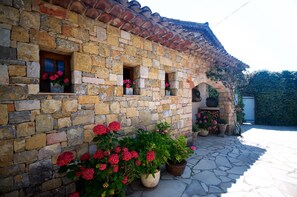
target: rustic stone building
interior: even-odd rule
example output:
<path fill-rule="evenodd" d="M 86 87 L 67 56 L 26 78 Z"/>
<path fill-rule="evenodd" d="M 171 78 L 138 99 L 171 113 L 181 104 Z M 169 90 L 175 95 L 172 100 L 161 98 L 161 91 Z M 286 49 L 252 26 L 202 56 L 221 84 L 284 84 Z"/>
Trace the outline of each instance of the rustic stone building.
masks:
<path fill-rule="evenodd" d="M 45 0 L 1 0 L 0 5 L 0 149 L 0 193 L 9 196 L 47 196 L 66 195 L 75 190 L 75 185 L 57 174 L 55 164 L 58 154 L 65 150 L 74 150 L 78 156 L 86 152 L 94 152 L 94 147 L 90 143 L 93 137 L 92 127 L 96 124 L 119 120 L 126 134 L 133 133 L 138 126 L 153 128 L 156 121 L 165 120 L 171 124 L 173 133 L 190 134 L 192 123 L 192 102 L 191 89 L 201 83 L 213 84 L 223 94 L 220 101 L 221 115 L 227 117 L 229 122 L 233 121 L 232 105 L 227 98 L 230 92 L 219 83 L 212 82 L 204 76 L 208 66 L 215 61 L 222 61 L 230 65 L 243 64 L 227 53 L 212 33 L 207 24 L 201 24 L 201 29 L 194 32 L 173 21 L 152 13 L 148 7 L 141 7 L 137 1 L 117 0 Z M 71 86 L 65 89 L 65 93 L 50 93 L 42 77 L 43 73 L 49 69 L 52 72 L 61 69 L 71 80 Z M 135 82 L 134 95 L 123 95 L 123 81 L 127 77 Z M 165 82 L 171 83 L 172 96 L 165 96 Z"/>

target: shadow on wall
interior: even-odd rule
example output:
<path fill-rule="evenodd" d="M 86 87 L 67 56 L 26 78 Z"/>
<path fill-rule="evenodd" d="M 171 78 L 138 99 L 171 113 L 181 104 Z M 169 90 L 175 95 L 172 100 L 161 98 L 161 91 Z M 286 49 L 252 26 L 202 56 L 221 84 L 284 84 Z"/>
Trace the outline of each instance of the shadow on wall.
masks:
<path fill-rule="evenodd" d="M 134 184 L 130 189 L 128 197 L 141 196 L 155 196 L 170 197 L 191 196 L 195 195 L 200 196 L 206 196 L 212 194 L 216 196 L 221 196 L 222 194 L 227 192 L 227 189 L 231 188 L 244 173 L 249 170 L 254 163 L 267 151 L 261 148 L 247 145 L 241 143 L 240 138 L 233 136 L 222 138 L 211 135 L 207 137 L 198 137 L 196 144 L 198 148 L 196 151 L 195 155 L 188 159 L 187 167 L 183 175 L 179 177 L 175 177 L 167 173 L 166 170 L 162 173 L 161 180 L 158 187 L 153 190 L 149 191 L 143 188 L 139 182 Z"/>

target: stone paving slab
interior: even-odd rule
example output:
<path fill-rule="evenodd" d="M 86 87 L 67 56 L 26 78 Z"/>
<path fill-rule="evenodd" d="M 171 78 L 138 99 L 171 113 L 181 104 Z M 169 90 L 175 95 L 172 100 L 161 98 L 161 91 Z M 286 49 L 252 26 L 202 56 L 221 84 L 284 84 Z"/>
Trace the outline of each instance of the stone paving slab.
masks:
<path fill-rule="evenodd" d="M 149 190 L 142 187 L 140 182 L 135 183 L 129 189 L 129 193 L 128 197 L 202 197 L 206 196 L 213 197 L 224 196 L 231 197 L 243 197 L 247 196 L 256 197 L 297 197 L 297 127 L 279 127 L 257 126 L 242 126 L 243 132 L 242 137 L 230 136 L 220 137 L 214 136 L 198 137 L 196 144 L 197 149 L 194 155 L 188 159 L 187 167 L 183 175 L 179 177 L 175 177 L 169 174 L 165 170 L 161 175 L 161 179 L 159 185 L 154 189 Z"/>

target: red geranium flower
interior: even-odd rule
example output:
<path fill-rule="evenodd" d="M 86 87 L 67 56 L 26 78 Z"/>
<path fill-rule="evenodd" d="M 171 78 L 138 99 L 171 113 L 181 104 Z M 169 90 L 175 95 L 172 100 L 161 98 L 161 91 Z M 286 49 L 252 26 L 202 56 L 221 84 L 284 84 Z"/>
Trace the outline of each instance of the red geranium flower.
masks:
<path fill-rule="evenodd" d="M 63 72 L 59 70 L 57 73 L 58 76 L 63 76 Z"/>
<path fill-rule="evenodd" d="M 93 128 L 93 132 L 98 135 L 104 135 L 108 133 L 108 130 L 107 129 L 104 125 L 100 124 L 102 125 L 98 125 Z"/>
<path fill-rule="evenodd" d="M 124 147 L 122 149 L 123 153 L 124 152 L 128 151 L 128 148 Z"/>
<path fill-rule="evenodd" d="M 86 153 L 84 154 L 80 157 L 81 162 L 82 161 L 89 160 L 90 158 L 90 154 L 88 153 Z"/>
<path fill-rule="evenodd" d="M 104 151 L 103 155 L 104 153 L 104 156 L 109 156 L 110 155 L 110 151 L 109 150 L 105 150 L 107 151 Z"/>
<path fill-rule="evenodd" d="M 113 154 L 109 156 L 108 161 L 110 164 L 114 165 L 118 164 L 119 160 L 119 158 L 118 154 Z"/>
<path fill-rule="evenodd" d="M 94 169 L 92 168 L 82 168 L 82 178 L 84 178 L 86 180 L 92 180 L 93 178 L 94 173 Z"/>
<path fill-rule="evenodd" d="M 129 161 L 132 157 L 131 153 L 128 151 L 126 151 L 122 153 L 122 159 L 125 161 Z"/>
<path fill-rule="evenodd" d="M 64 81 L 64 83 L 68 84 L 69 83 L 69 79 L 67 78 L 65 78 Z"/>
<path fill-rule="evenodd" d="M 128 177 L 126 176 L 124 176 L 122 182 L 123 184 L 127 184 L 128 182 Z"/>
<path fill-rule="evenodd" d="M 102 159 L 104 156 L 104 154 L 102 150 L 98 150 L 98 152 L 97 150 L 93 156 L 94 159 Z"/>
<path fill-rule="evenodd" d="M 194 146 L 189 147 L 193 150 L 196 150 L 196 147 Z"/>
<path fill-rule="evenodd" d="M 155 154 L 153 150 L 151 150 L 147 152 L 146 157 L 149 162 L 153 161 L 155 158 Z"/>
<path fill-rule="evenodd" d="M 79 197 L 80 196 L 78 192 L 73 192 L 75 193 L 72 193 L 68 196 L 71 197 Z"/>
<path fill-rule="evenodd" d="M 131 151 L 132 158 L 138 158 L 139 155 L 138 152 L 134 151 Z"/>
<path fill-rule="evenodd" d="M 104 170 L 106 169 L 106 164 L 99 164 L 99 170 L 103 171 Z"/>
<path fill-rule="evenodd" d="M 66 152 L 65 152 L 60 155 L 59 156 L 57 160 L 57 164 L 58 166 L 62 166 L 66 165 L 71 162 L 74 158 L 74 156 L 72 152 L 68 151 Z"/>
<path fill-rule="evenodd" d="M 111 122 L 108 126 L 108 130 L 109 129 L 116 132 L 117 130 L 118 132 L 121 128 L 121 126 L 119 122 L 115 121 Z"/>
<path fill-rule="evenodd" d="M 115 150 L 116 153 L 120 153 L 121 152 L 121 148 L 120 147 L 116 147 Z"/>
<path fill-rule="evenodd" d="M 135 163 L 138 167 L 139 166 L 141 165 L 141 161 L 140 160 L 136 160 Z"/>
<path fill-rule="evenodd" d="M 113 167 L 113 172 L 116 173 L 118 172 L 119 166 L 115 165 Z"/>
<path fill-rule="evenodd" d="M 48 77 L 48 73 L 44 73 L 42 77 L 43 80 L 46 80 Z"/>

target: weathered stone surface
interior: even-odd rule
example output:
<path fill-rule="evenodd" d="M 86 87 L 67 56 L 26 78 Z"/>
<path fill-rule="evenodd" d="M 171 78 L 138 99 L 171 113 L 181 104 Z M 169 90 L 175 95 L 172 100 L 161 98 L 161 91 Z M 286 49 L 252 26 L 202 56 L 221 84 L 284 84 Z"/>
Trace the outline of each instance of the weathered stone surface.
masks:
<path fill-rule="evenodd" d="M 23 11 L 22 13 L 21 11 L 20 21 L 20 25 L 23 27 L 28 29 L 31 28 L 39 30 L 40 26 L 40 14 L 36 12 L 31 12 Z"/>
<path fill-rule="evenodd" d="M 189 186 L 185 191 L 185 192 L 188 196 L 199 195 L 197 196 L 202 196 L 206 195 L 206 193 L 202 186 L 201 185 L 197 180 L 193 180 Z"/>
<path fill-rule="evenodd" d="M 6 192 L 4 193 L 11 191 L 13 187 L 13 177 L 8 177 L 6 178 L 0 179 L 0 191 L 2 192 Z"/>
<path fill-rule="evenodd" d="M 27 65 L 27 77 L 35 78 L 39 78 L 40 76 L 40 64 L 37 62 L 29 62 Z"/>
<path fill-rule="evenodd" d="M 36 117 L 36 131 L 38 132 L 49 131 L 53 130 L 54 123 L 53 118 L 49 115 L 39 115 L 37 116 Z"/>
<path fill-rule="evenodd" d="M 74 85 L 75 84 L 81 84 L 82 82 L 82 72 L 80 71 L 73 71 L 72 77 Z"/>
<path fill-rule="evenodd" d="M 8 109 L 6 104 L 0 104 L 0 113 L 1 111 L 0 116 L 0 125 L 6 125 L 8 122 Z"/>
<path fill-rule="evenodd" d="M 35 44 L 42 46 L 42 48 L 52 49 L 56 48 L 56 45 L 55 38 L 46 32 L 36 31 L 38 30 L 31 29 L 30 32 L 30 41 Z"/>
<path fill-rule="evenodd" d="M 62 118 L 58 119 L 58 128 L 61 129 L 59 128 L 70 127 L 71 125 L 71 121 L 70 117 L 64 117 L 66 118 Z"/>
<path fill-rule="evenodd" d="M 38 100 L 22 100 L 20 101 L 15 101 L 15 107 L 16 111 L 20 111 L 33 110 L 40 109 L 40 101 Z"/>
<path fill-rule="evenodd" d="M 41 183 L 48 179 L 50 179 L 52 176 L 52 167 L 51 160 L 42 160 L 29 165 L 29 176 L 30 184 L 33 185 Z"/>
<path fill-rule="evenodd" d="M 93 131 L 91 127 L 90 129 L 85 129 L 84 132 L 84 142 L 91 142 L 96 135 Z"/>
<path fill-rule="evenodd" d="M 22 174 L 20 174 L 14 177 L 14 187 L 18 189 L 25 188 L 23 187 L 28 187 L 30 183 L 29 180 L 28 174 L 26 173 Z"/>
<path fill-rule="evenodd" d="M 39 84 L 28 84 L 28 94 L 37 94 L 39 91 Z"/>
<path fill-rule="evenodd" d="M 15 60 L 16 58 L 16 49 L 14 48 L 12 48 L 0 46 L 0 52 L 1 50 L 0 57 L 2 59 Z"/>
<path fill-rule="evenodd" d="M 208 171 L 204 171 L 202 172 L 197 174 L 193 177 L 196 179 L 207 184 L 213 185 L 217 185 L 221 183 L 221 180 L 217 178 L 214 174 L 214 173 Z"/>
<path fill-rule="evenodd" d="M 236 166 L 227 171 L 229 173 L 238 174 L 236 175 L 241 175 L 249 168 L 246 166 L 242 166 L 238 167 Z"/>
<path fill-rule="evenodd" d="M 0 176 L 1 178 L 10 176 L 14 176 L 18 174 L 24 173 L 25 171 L 25 164 L 18 164 L 14 165 L 5 167 L 0 170 Z"/>
<path fill-rule="evenodd" d="M 14 7 L 20 9 L 18 8 L 23 8 L 24 7 L 24 3 L 23 0 L 14 0 L 13 3 L 13 5 Z"/>
<path fill-rule="evenodd" d="M 18 125 L 17 126 L 17 137 L 25 137 L 30 136 L 34 134 L 35 134 L 35 126 L 34 122 L 25 122 L 27 123 L 22 123 Z"/>
<path fill-rule="evenodd" d="M 10 139 L 14 138 L 16 134 L 15 134 L 16 132 L 14 126 L 10 125 L 6 125 L 8 126 L 0 126 L 0 140 L 9 139 Z M 0 119 L 1 121 L 1 117 Z"/>
<path fill-rule="evenodd" d="M 80 48 L 78 43 L 68 40 L 67 40 L 60 38 L 56 38 L 57 49 L 64 52 L 70 52 L 79 51 Z"/>
<path fill-rule="evenodd" d="M 98 78 L 107 79 L 109 76 L 109 69 L 105 68 L 100 68 L 96 70 L 96 75 L 94 75 Z"/>
<path fill-rule="evenodd" d="M 62 107 L 62 111 L 66 113 L 71 112 L 76 112 L 78 108 L 78 101 L 76 100 L 72 100 L 66 99 L 68 100 L 63 100 Z"/>
<path fill-rule="evenodd" d="M 14 156 L 14 163 L 16 164 L 23 163 L 32 162 L 37 160 L 37 157 L 38 151 L 34 150 L 30 151 L 26 151 L 18 153 L 15 153 Z"/>
<path fill-rule="evenodd" d="M 54 144 L 47 146 L 46 146 L 39 150 L 38 155 L 38 159 L 41 160 L 47 158 L 51 158 L 51 156 L 55 155 L 59 155 L 57 154 L 61 153 L 61 146 L 58 142 L 58 144 Z"/>
<path fill-rule="evenodd" d="M 28 30 L 25 29 L 19 26 L 13 26 L 11 36 L 11 40 L 21 42 L 29 42 L 29 35 Z"/>
<path fill-rule="evenodd" d="M 216 168 L 216 165 L 214 161 L 205 159 L 201 159 L 203 160 L 200 160 L 198 164 L 193 168 L 196 170 L 207 170 Z"/>
<path fill-rule="evenodd" d="M 67 130 L 68 145 L 71 146 L 82 144 L 84 140 L 84 131 L 82 127 L 74 127 Z"/>
<path fill-rule="evenodd" d="M 13 161 L 13 140 L 1 140 L 0 143 L 0 167 L 2 167 L 12 163 Z"/>
<path fill-rule="evenodd" d="M 39 62 L 39 46 L 34 44 L 30 44 L 18 42 L 17 45 L 17 56 L 19 60 L 29 61 L 38 62 Z"/>
<path fill-rule="evenodd" d="M 30 150 L 42 148 L 42 147 L 46 146 L 46 134 L 44 133 L 40 133 L 42 134 L 38 134 L 31 136 L 32 137 L 26 139 L 26 150 Z"/>
<path fill-rule="evenodd" d="M 49 32 L 61 33 L 61 20 L 60 20 L 57 18 L 42 14 L 41 17 L 41 29 Z"/>
<path fill-rule="evenodd" d="M 106 29 L 105 29 L 101 27 L 96 26 L 96 36 L 98 41 L 105 41 L 107 38 L 107 33 Z"/>
<path fill-rule="evenodd" d="M 0 14 L 1 12 L 0 18 L 0 22 L 1 22 L 13 25 L 17 25 L 19 21 L 20 13 L 19 15 L 19 10 L 14 8 L 5 6 L 0 4 Z"/>
<path fill-rule="evenodd" d="M 110 112 L 115 114 L 119 114 L 120 112 L 120 108 L 121 110 L 120 105 L 120 103 L 118 102 L 112 102 L 110 106 Z"/>
<path fill-rule="evenodd" d="M 21 111 L 17 112 L 10 112 L 9 115 L 9 123 L 19 123 L 26 122 L 30 121 L 30 115 L 31 115 L 30 111 Z"/>
<path fill-rule="evenodd" d="M 55 189 L 61 186 L 62 182 L 60 178 L 56 179 L 54 179 L 47 181 L 42 184 L 42 191 L 46 191 Z"/>
<path fill-rule="evenodd" d="M 76 70 L 87 72 L 91 72 L 92 64 L 92 60 L 90 56 L 89 55 L 77 52 L 74 52 L 72 56 L 71 62 L 72 60 L 73 69 Z"/>
<path fill-rule="evenodd" d="M 21 77 L 10 77 L 10 84 L 21 84 L 19 85 L 26 84 L 37 84 L 39 83 L 39 79 L 35 78 Z"/>
<path fill-rule="evenodd" d="M 99 51 L 99 47 L 97 43 L 93 42 L 89 42 L 91 43 L 87 43 L 83 45 L 83 51 L 88 53 L 98 55 Z"/>
<path fill-rule="evenodd" d="M 92 110 L 85 110 L 81 111 L 71 114 L 72 122 L 73 125 L 88 124 L 93 124 L 94 122 L 94 111 Z"/>
<path fill-rule="evenodd" d="M 225 166 L 231 168 L 232 167 L 230 163 L 226 157 L 221 156 L 217 156 L 216 159 L 216 164 L 219 166 Z"/>
<path fill-rule="evenodd" d="M 43 113 L 54 113 L 60 111 L 61 111 L 62 103 L 62 101 L 58 100 L 43 100 L 41 103 L 41 109 Z"/>
<path fill-rule="evenodd" d="M 8 85 L 9 83 L 9 78 L 8 69 L 7 65 L 0 65 L 0 85 Z"/>
<path fill-rule="evenodd" d="M 96 96 L 82 95 L 84 96 L 79 96 L 78 98 L 79 104 L 95 104 L 99 102 L 99 98 L 100 97 Z"/>
<path fill-rule="evenodd" d="M 0 40 L 0 44 L 1 46 L 10 47 L 10 30 L 8 29 L 0 28 L 0 35 L 1 39 Z"/>
<path fill-rule="evenodd" d="M 47 135 L 47 144 L 54 144 L 67 141 L 67 137 L 66 132 L 62 131 L 64 132 L 54 133 L 52 133 Z"/>
<path fill-rule="evenodd" d="M 11 65 L 8 67 L 9 75 L 10 76 L 22 76 L 20 77 L 26 76 L 26 68 L 25 66 L 17 65 Z"/>
<path fill-rule="evenodd" d="M 99 115 L 105 114 L 109 114 L 110 110 L 109 112 L 109 104 L 107 103 L 97 103 L 95 106 L 95 114 L 101 114 Z"/>
<path fill-rule="evenodd" d="M 0 85 L 0 92 L 1 92 L 0 96 L 0 100 L 17 100 L 26 99 L 27 97 L 28 92 L 28 88 L 25 86 L 17 86 L 19 85 L 13 86 L 8 86 Z"/>
<path fill-rule="evenodd" d="M 57 18 L 61 19 L 65 19 L 66 15 L 66 10 L 62 8 L 62 7 L 47 3 L 43 2 L 42 1 L 39 5 L 40 11 L 42 13 L 44 13 L 51 16 L 55 16 Z"/>
<path fill-rule="evenodd" d="M 19 138 L 18 138 L 14 140 L 14 152 L 20 152 L 25 151 L 25 147 L 26 143 L 25 139 Z"/>
<path fill-rule="evenodd" d="M 136 108 L 127 108 L 127 117 L 135 117 L 139 115 L 138 110 L 137 112 Z"/>

